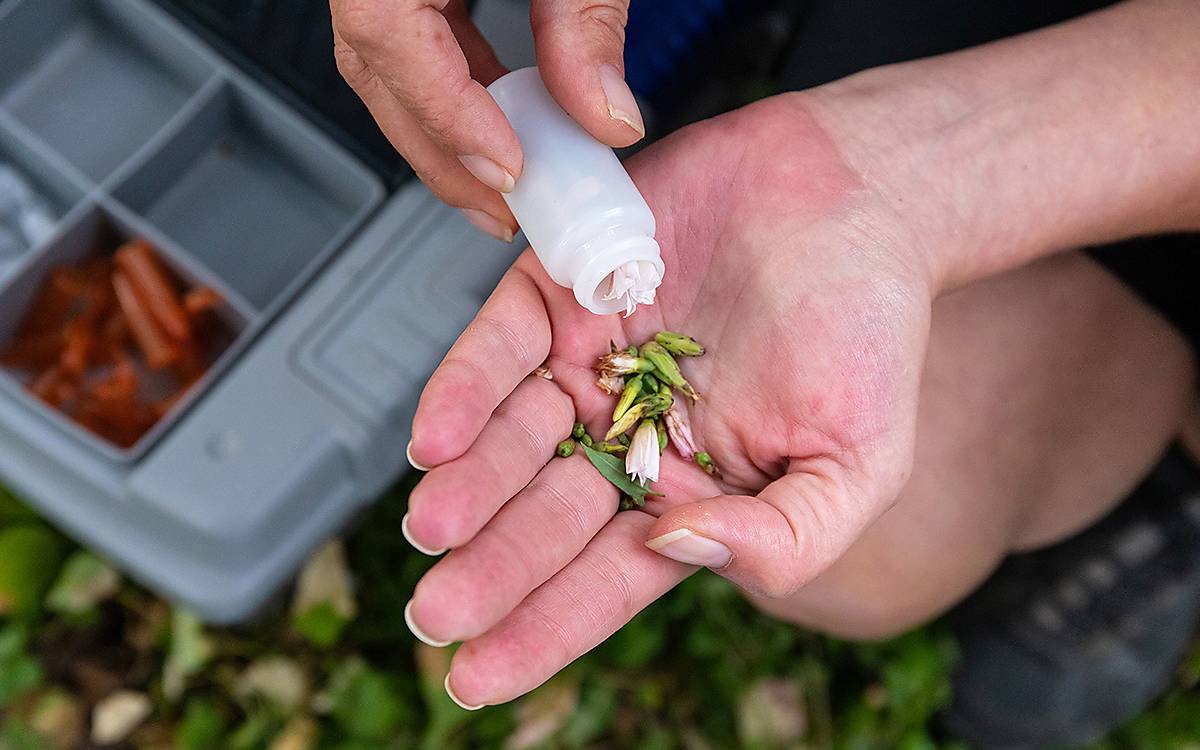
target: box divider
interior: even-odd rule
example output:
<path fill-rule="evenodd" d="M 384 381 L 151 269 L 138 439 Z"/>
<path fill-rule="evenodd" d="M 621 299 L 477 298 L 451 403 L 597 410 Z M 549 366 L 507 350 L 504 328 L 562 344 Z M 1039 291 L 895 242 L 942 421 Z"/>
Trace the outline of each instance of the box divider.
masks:
<path fill-rule="evenodd" d="M 96 183 L 72 164 L 55 149 L 8 112 L 0 108 L 0 129 L 6 132 L 10 138 L 22 147 L 34 153 L 34 158 L 47 163 L 51 168 L 83 194 L 88 194 L 96 188 Z"/>
<path fill-rule="evenodd" d="M 118 190 L 120 186 L 144 165 L 155 158 L 177 138 L 201 112 L 205 110 L 227 84 L 227 78 L 219 69 L 193 94 L 179 111 L 151 138 L 104 180 L 100 184 L 101 190 L 110 195 Z"/>

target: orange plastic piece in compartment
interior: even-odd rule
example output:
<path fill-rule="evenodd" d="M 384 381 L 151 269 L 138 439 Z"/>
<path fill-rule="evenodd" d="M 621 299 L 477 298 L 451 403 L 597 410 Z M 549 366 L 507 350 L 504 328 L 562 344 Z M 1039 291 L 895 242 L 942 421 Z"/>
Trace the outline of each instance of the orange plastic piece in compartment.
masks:
<path fill-rule="evenodd" d="M 224 303 L 220 295 L 208 288 L 187 289 L 168 271 L 145 240 L 133 240 L 121 246 L 114 255 L 95 257 L 73 267 L 53 268 L 25 315 L 13 339 L 0 353 L 0 364 L 27 374 L 27 388 L 33 395 L 96 434 L 121 447 L 132 447 L 204 374 L 218 350 L 212 336 L 218 335 L 214 311 Z M 143 377 L 147 369 L 159 372 Z"/>

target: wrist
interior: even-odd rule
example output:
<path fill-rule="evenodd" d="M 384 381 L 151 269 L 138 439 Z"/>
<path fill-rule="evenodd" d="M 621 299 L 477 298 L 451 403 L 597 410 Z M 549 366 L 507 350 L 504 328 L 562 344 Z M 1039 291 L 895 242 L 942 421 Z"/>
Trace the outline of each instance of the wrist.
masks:
<path fill-rule="evenodd" d="M 1123 6 L 1064 25 L 952 55 L 871 70 L 809 92 L 821 122 L 837 143 L 845 160 L 910 229 L 935 291 L 951 288 L 1062 249 L 1112 241 L 1137 234 L 1200 228 L 1200 110 L 1189 95 L 1200 72 L 1194 53 L 1194 35 L 1200 31 L 1200 6 L 1174 0 L 1150 0 Z"/>

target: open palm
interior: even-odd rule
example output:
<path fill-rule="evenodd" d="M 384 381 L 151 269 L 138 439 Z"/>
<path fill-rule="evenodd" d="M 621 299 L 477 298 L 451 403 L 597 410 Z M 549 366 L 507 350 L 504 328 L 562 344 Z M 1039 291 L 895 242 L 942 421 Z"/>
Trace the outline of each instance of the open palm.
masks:
<path fill-rule="evenodd" d="M 465 704 L 503 703 L 535 687 L 591 648 L 697 568 L 684 562 L 708 565 L 745 588 L 767 596 L 786 597 L 825 569 L 894 501 L 910 468 L 917 388 L 928 327 L 930 299 L 925 271 L 910 259 L 903 224 L 840 157 L 836 143 L 820 125 L 819 105 L 802 94 L 774 98 L 682 131 L 631 160 L 629 170 L 655 212 L 667 275 L 656 303 L 628 318 L 595 316 L 578 307 L 571 293 L 550 281 L 530 251 L 523 254 L 429 382 L 414 421 L 412 456 L 433 468 L 413 493 L 405 531 L 424 548 L 453 550 L 419 583 L 408 613 L 412 625 L 431 641 L 462 641 L 448 683 Z M 719 482 L 668 450 L 656 489 L 666 494 L 640 511 L 617 513 L 618 495 L 581 456 L 549 460 L 577 418 L 599 434 L 609 425 L 614 399 L 597 388 L 591 366 L 610 344 L 640 343 L 666 328 L 701 340 L 709 354 L 681 365 L 704 398 L 690 410 L 695 440 L 719 462 L 724 476 Z M 681 545 L 655 552 L 645 542 L 683 528 L 691 532 Z M 553 382 L 528 374 L 547 359 Z"/>

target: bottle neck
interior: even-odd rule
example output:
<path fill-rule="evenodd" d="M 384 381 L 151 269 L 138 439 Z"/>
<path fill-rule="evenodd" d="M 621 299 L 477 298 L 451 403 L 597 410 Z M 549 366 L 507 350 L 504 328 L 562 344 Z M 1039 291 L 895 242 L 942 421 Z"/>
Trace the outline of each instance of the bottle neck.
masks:
<path fill-rule="evenodd" d="M 653 238 L 644 232 L 629 231 L 602 235 L 582 245 L 574 252 L 567 255 L 567 261 L 564 265 L 564 285 L 572 288 L 577 300 L 582 306 L 596 314 L 608 314 L 627 311 L 625 298 L 603 299 L 610 292 L 613 273 L 628 264 L 647 263 L 653 274 L 645 273 L 645 277 L 653 279 L 653 287 L 662 281 L 665 271 L 658 244 Z"/>

